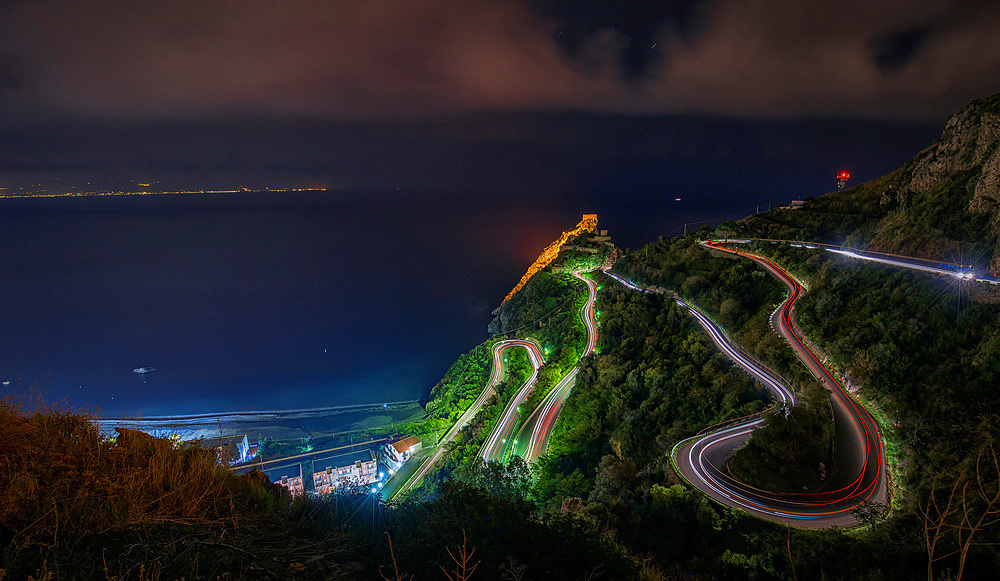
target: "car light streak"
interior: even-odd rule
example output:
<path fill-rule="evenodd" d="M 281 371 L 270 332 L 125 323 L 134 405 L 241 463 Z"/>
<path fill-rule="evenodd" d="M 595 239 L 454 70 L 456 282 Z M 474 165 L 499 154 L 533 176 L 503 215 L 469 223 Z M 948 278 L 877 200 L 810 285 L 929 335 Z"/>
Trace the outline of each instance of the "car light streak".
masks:
<path fill-rule="evenodd" d="M 678 442 L 670 454 L 675 467 L 683 478 L 712 498 L 726 505 L 739 508 L 768 519 L 804 527 L 850 526 L 857 523 L 850 510 L 869 499 L 883 500 L 886 491 L 883 442 L 878 427 L 868 412 L 850 397 L 837 377 L 824 366 L 812 348 L 805 342 L 792 317 L 794 304 L 803 293 L 802 284 L 774 262 L 762 257 L 724 247 L 721 242 L 708 241 L 705 245 L 717 250 L 739 255 L 759 263 L 787 286 L 789 295 L 772 317 L 780 333 L 791 345 L 805 365 L 833 394 L 839 406 L 848 417 L 859 445 L 860 454 L 855 458 L 857 474 L 850 482 L 836 490 L 795 493 L 779 493 L 760 490 L 737 480 L 720 468 L 736 449 L 743 445 L 763 419 L 758 417 L 739 420 L 735 424 Z M 736 363 L 766 386 L 783 405 L 795 405 L 795 396 L 785 383 L 729 343 L 723 332 L 707 317 L 678 297 L 677 303 L 689 312 L 709 334 L 714 344 Z M 613 279 L 634 290 L 650 292 L 606 270 Z"/>
<path fill-rule="evenodd" d="M 410 490 L 416 487 L 444 454 L 448 443 L 452 441 L 457 434 L 480 410 L 484 404 L 495 391 L 495 387 L 501 380 L 504 372 L 503 359 L 503 353 L 506 349 L 514 347 L 523 347 L 527 349 L 534 368 L 533 378 L 535 377 L 543 359 L 537 345 L 532 342 L 524 340 L 508 340 L 495 343 L 492 348 L 493 363 L 490 379 L 479 397 L 460 417 L 457 421 L 440 440 L 435 451 L 418 469 L 401 489 Z"/>
<path fill-rule="evenodd" d="M 483 446 L 479 456 L 485 461 L 499 460 L 502 454 L 506 440 L 508 439 L 516 421 L 520 414 L 519 407 L 534 388 L 543 359 L 539 350 L 533 343 L 527 342 L 505 345 L 498 352 L 514 346 L 522 346 L 526 348 L 533 367 L 532 373 L 520 389 L 510 400 Z M 491 385 L 495 386 L 503 375 L 503 365 L 498 365 L 498 361 L 495 356 Z"/>
<path fill-rule="evenodd" d="M 827 248 L 827 251 L 852 258 L 862 260 L 880 263 L 912 269 L 941 275 L 950 276 L 964 280 L 969 280 L 975 277 L 975 272 L 966 270 L 961 270 L 957 271 L 936 267 L 906 262 L 889 258 L 868 255 L 846 250 L 840 250 L 832 248 Z"/>
<path fill-rule="evenodd" d="M 534 462 L 546 451 L 553 430 L 560 414 L 562 407 L 572 390 L 580 367 L 579 362 L 548 394 L 520 428 L 516 438 L 522 444 L 515 447 L 515 452 L 529 462 Z M 592 279 L 583 275 L 585 271 L 579 270 L 571 273 L 587 285 L 588 297 L 580 312 L 581 317 L 587 330 L 588 338 L 583 354 L 584 357 L 595 352 L 598 335 L 594 304 L 598 288 Z"/>
<path fill-rule="evenodd" d="M 972 281 L 994 285 L 1000 285 L 1000 280 L 986 275 L 979 275 L 969 264 L 958 264 L 898 254 L 864 250 L 838 245 L 814 242 L 808 242 L 778 239 L 764 239 L 719 239 L 711 240 L 709 245 L 720 244 L 747 244 L 753 242 L 765 242 L 787 244 L 792 247 L 802 247 L 810 249 L 822 249 L 852 258 L 880 263 L 934 274 L 953 277 L 962 280 Z"/>
<path fill-rule="evenodd" d="M 648 293 L 652 293 L 652 291 L 638 286 L 617 274 L 618 273 L 611 272 L 610 267 L 606 267 L 602 269 L 605 274 L 630 289 L 641 292 Z"/>
<path fill-rule="evenodd" d="M 689 311 L 709 334 L 716 346 L 748 373 L 757 379 L 780 400 L 782 405 L 795 405 L 795 393 L 784 382 L 755 361 L 744 354 L 727 340 L 722 331 L 709 319 L 699 311 L 680 299 L 676 299 L 677 303 Z"/>

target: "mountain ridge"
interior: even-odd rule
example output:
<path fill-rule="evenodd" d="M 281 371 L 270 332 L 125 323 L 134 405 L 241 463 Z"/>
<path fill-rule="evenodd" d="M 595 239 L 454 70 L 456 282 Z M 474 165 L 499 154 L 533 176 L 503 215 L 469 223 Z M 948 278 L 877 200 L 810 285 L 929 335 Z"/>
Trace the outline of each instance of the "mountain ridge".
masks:
<path fill-rule="evenodd" d="M 969 103 L 947 119 L 940 138 L 892 173 L 847 189 L 808 199 L 802 208 L 783 208 L 746 218 L 735 225 L 741 233 L 767 237 L 800 236 L 867 247 L 873 250 L 911 254 L 954 262 L 968 262 L 972 256 L 972 264 L 1000 276 L 1000 93 Z"/>

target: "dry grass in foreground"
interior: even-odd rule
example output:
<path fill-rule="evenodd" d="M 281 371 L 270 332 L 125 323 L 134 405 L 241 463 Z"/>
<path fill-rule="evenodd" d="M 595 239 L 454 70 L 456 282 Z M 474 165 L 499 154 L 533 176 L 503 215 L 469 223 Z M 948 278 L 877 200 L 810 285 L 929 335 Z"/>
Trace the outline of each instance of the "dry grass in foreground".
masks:
<path fill-rule="evenodd" d="M 308 568 L 301 561 L 311 558 L 322 565 L 324 577 L 335 577 L 337 571 L 354 568 L 342 558 L 349 544 L 322 506 L 306 501 L 293 502 L 288 495 L 259 472 L 237 477 L 216 462 L 215 453 L 197 446 L 174 447 L 170 441 L 131 430 L 120 430 L 117 438 L 105 438 L 88 414 L 45 406 L 29 412 L 12 399 L 0 399 L 0 571 L 10 578 L 172 578 L 176 576 L 207 577 L 228 573 L 242 576 L 258 570 L 262 577 L 306 575 Z M 305 535 L 310 542 L 304 543 L 296 535 Z"/>

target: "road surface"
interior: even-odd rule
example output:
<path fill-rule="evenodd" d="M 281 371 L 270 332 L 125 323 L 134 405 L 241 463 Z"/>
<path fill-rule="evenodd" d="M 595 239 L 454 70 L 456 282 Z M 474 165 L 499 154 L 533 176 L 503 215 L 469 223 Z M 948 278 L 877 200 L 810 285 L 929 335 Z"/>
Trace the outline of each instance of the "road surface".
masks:
<path fill-rule="evenodd" d="M 873 262 L 910 269 L 941 276 L 947 276 L 967 281 L 972 281 L 994 285 L 1000 285 L 1000 280 L 979 271 L 971 264 L 961 264 L 904 255 L 866 250 L 845 246 L 815 242 L 778 239 L 738 239 L 734 240 L 712 240 L 718 244 L 744 244 L 752 242 L 766 242 L 786 244 L 793 247 L 812 249 L 821 249 L 853 259 Z"/>
<path fill-rule="evenodd" d="M 543 360 L 541 353 L 532 342 L 527 349 L 533 368 L 532 373 L 523 385 L 509 401 L 482 448 L 479 457 L 485 461 L 497 461 L 503 459 L 503 454 L 520 415 L 520 407 L 534 388 L 537 381 L 538 372 Z M 493 371 L 497 383 L 506 374 L 502 360 L 494 356 Z M 491 377 L 491 385 L 495 385 L 493 376 Z M 499 368 L 500 374 L 496 373 Z"/>
<path fill-rule="evenodd" d="M 506 349 L 514 347 L 522 347 L 528 350 L 534 369 L 533 378 L 537 377 L 537 372 L 543 360 L 537 346 L 532 342 L 524 340 L 506 340 L 495 343 L 492 348 L 493 364 L 490 378 L 481 395 L 460 417 L 456 423 L 446 432 L 439 442 L 436 449 L 407 482 L 399 489 L 409 491 L 416 487 L 444 454 L 448 445 L 459 432 L 480 410 L 484 404 L 495 392 L 495 387 L 502 379 L 504 375 L 503 353 Z"/>
<path fill-rule="evenodd" d="M 794 304 L 803 293 L 802 285 L 777 264 L 765 258 L 725 247 L 720 244 L 708 242 L 715 249 L 740 255 L 759 263 L 788 287 L 789 295 L 772 317 L 774 326 L 815 376 L 831 391 L 835 422 L 838 427 L 838 456 L 836 473 L 831 472 L 823 490 L 798 493 L 778 493 L 760 490 L 734 479 L 725 469 L 727 459 L 748 440 L 754 428 L 764 421 L 761 417 L 754 417 L 733 423 L 704 435 L 699 435 L 678 443 L 672 452 L 674 466 L 687 481 L 718 502 L 744 510 L 766 519 L 805 528 L 845 527 L 858 524 L 850 510 L 869 499 L 885 505 L 887 489 L 882 438 L 876 423 L 865 409 L 849 395 L 834 374 L 828 370 L 804 340 L 793 319 Z M 721 331 L 706 316 L 679 300 L 709 333 L 715 343 L 740 366 L 760 380 L 782 405 L 793 405 L 795 400 L 787 385 L 732 345 Z M 649 292 L 615 275 L 616 279 L 634 289 Z"/>
<path fill-rule="evenodd" d="M 523 424 L 518 432 L 513 445 L 513 453 L 519 455 L 527 461 L 534 462 L 547 450 L 550 437 L 562 408 L 574 385 L 580 367 L 579 362 L 546 396 L 536 409 Z M 588 298 L 581 310 L 580 315 L 586 327 L 588 339 L 582 356 L 587 356 L 595 352 L 598 336 L 594 305 L 596 300 L 597 286 L 593 279 L 584 275 L 584 271 L 575 271 L 571 274 L 587 284 Z"/>

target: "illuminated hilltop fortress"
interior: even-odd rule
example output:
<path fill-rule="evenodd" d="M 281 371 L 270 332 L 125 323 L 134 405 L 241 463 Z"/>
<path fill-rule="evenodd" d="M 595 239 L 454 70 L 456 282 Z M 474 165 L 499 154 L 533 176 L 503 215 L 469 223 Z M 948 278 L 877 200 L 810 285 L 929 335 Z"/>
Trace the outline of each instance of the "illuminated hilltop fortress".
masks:
<path fill-rule="evenodd" d="M 563 232 L 561 236 L 555 241 L 548 245 L 531 265 L 515 287 L 504 299 L 501 306 L 505 303 L 526 284 L 533 275 L 547 266 L 558 256 L 560 248 L 564 245 L 569 238 L 587 232 L 596 232 L 597 224 L 597 214 L 584 214 L 581 220 L 572 230 Z"/>

